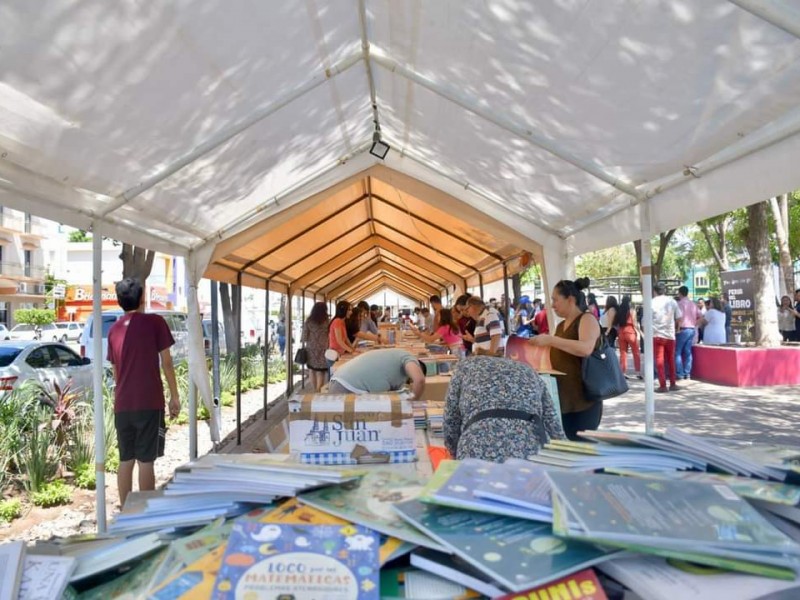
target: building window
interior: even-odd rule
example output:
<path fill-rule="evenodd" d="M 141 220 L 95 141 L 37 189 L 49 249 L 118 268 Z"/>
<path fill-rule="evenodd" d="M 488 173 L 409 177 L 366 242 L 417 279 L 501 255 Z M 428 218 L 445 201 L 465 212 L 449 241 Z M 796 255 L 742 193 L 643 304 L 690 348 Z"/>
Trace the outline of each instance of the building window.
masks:
<path fill-rule="evenodd" d="M 32 277 L 32 250 L 24 250 L 24 277 Z"/>
<path fill-rule="evenodd" d="M 706 275 L 695 275 L 695 288 L 708 288 L 709 284 L 708 279 Z"/>
<path fill-rule="evenodd" d="M 24 216 L 24 233 L 30 234 L 31 233 L 31 214 L 29 213 L 25 213 Z"/>

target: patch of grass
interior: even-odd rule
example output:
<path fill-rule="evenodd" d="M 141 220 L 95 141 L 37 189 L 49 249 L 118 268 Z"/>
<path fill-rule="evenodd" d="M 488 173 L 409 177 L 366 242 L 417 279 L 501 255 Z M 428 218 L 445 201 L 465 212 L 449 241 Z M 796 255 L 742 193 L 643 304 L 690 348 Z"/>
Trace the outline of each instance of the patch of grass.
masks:
<path fill-rule="evenodd" d="M 49 412 L 45 410 L 38 411 L 40 425 L 36 426 L 31 429 L 27 443 L 18 454 L 20 469 L 27 477 L 22 481 L 29 494 L 41 491 L 44 487 L 57 473 L 60 463 L 60 454 L 59 449 L 56 445 L 56 434 L 50 425 L 49 418 Z"/>
<path fill-rule="evenodd" d="M 85 489 L 94 490 L 96 486 L 96 475 L 93 463 L 81 463 L 75 467 L 74 476 L 75 485 L 80 488 Z"/>
<path fill-rule="evenodd" d="M 22 510 L 22 505 L 19 499 L 13 498 L 15 499 L 10 499 L 0 502 L 0 522 L 4 522 L 7 523 L 21 516 Z"/>
<path fill-rule="evenodd" d="M 41 487 L 40 491 L 32 493 L 31 500 L 34 505 L 45 507 L 50 507 L 71 503 L 71 491 L 60 479 L 46 484 Z"/>

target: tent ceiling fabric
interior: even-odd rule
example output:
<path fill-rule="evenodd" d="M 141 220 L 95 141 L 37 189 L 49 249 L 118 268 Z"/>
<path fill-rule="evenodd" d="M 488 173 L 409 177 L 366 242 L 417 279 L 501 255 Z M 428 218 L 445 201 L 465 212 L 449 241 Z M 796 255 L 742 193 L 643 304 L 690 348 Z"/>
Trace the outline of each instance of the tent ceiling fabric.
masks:
<path fill-rule="evenodd" d="M 535 241 L 522 238 L 510 228 L 481 213 L 473 214 L 457 200 L 431 188 L 419 188 L 427 198 L 423 200 L 405 190 L 403 178 L 385 167 L 375 166 L 294 206 L 290 210 L 266 219 L 218 246 L 206 273 L 209 277 L 234 283 L 240 271 L 250 282 L 259 277 L 261 289 L 269 282 L 270 289 L 297 292 L 333 298 L 342 297 L 375 276 L 402 281 L 420 298 L 480 285 L 481 277 L 488 282 L 502 277 L 504 264 L 508 273 L 513 274 L 521 269 L 523 256 L 541 256 L 541 248 Z M 470 217 L 480 219 L 474 223 L 467 221 Z"/>
<path fill-rule="evenodd" d="M 45 0 L 3 4 L 0 18 L 0 203 L 84 228 L 100 223 L 104 235 L 177 254 L 214 252 L 208 275 L 229 281 L 243 268 L 243 283 L 261 287 L 270 276 L 277 288 L 298 281 L 312 292 L 333 282 L 309 280 L 306 270 L 321 274 L 322 257 L 344 256 L 347 249 L 368 239 L 379 264 L 416 264 L 421 279 L 441 285 L 475 285 L 478 270 L 489 280 L 503 275 L 498 261 L 522 250 L 562 256 L 613 245 L 710 216 L 800 187 L 800 12 L 794 2 L 777 0 L 636 0 L 523 2 L 512 0 L 465 1 L 323 0 L 306 4 L 223 1 L 161 3 Z M 382 133 L 392 148 L 383 166 L 367 153 L 373 132 L 373 95 Z M 336 224 L 333 238 L 303 230 L 328 216 Z M 311 214 L 295 208 L 323 195 Z"/>

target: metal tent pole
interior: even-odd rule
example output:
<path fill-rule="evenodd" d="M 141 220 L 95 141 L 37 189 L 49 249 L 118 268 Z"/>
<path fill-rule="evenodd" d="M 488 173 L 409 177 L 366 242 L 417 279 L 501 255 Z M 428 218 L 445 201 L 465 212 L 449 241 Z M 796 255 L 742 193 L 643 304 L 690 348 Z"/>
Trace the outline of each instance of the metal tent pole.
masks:
<path fill-rule="evenodd" d="M 99 533 L 106 533 L 105 458 L 106 451 L 105 444 L 105 422 L 103 374 L 102 297 L 102 236 L 97 220 L 92 226 L 93 294 L 93 331 L 92 346 L 94 359 L 93 370 L 93 392 L 95 439 L 96 505 L 96 515 L 97 529 Z"/>

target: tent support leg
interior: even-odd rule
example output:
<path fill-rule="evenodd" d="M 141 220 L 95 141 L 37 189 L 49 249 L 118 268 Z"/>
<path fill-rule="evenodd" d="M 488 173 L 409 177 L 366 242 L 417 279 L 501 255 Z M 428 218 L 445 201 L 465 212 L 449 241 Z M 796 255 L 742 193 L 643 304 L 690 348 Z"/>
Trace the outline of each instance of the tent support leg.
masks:
<path fill-rule="evenodd" d="M 270 309 L 269 294 L 270 282 L 268 279 L 265 284 L 265 303 L 264 326 L 264 349 L 263 358 L 264 362 L 263 417 L 266 421 L 268 417 L 268 392 L 269 370 L 269 357 L 270 339 L 269 323 Z"/>
<path fill-rule="evenodd" d="M 237 275 L 236 330 L 237 333 L 236 338 L 237 342 L 236 347 L 236 408 L 237 434 L 237 445 L 241 445 L 241 435 L 242 431 L 241 422 L 241 394 L 242 362 L 242 346 L 241 342 L 242 328 L 241 318 L 242 304 L 242 292 L 241 288 L 242 278 L 241 270 Z"/>
<path fill-rule="evenodd" d="M 91 341 L 93 345 L 93 389 L 95 444 L 96 495 L 96 521 L 98 533 L 105 533 L 107 529 L 106 520 L 105 469 L 105 431 L 103 381 L 103 356 L 102 335 L 95 335 Z M 96 220 L 92 226 L 93 294 L 93 320 L 95 331 L 102 330 L 102 234 Z"/>
<path fill-rule="evenodd" d="M 651 258 L 651 244 L 649 235 L 643 226 L 643 235 L 641 241 L 641 285 L 643 297 L 643 315 L 642 322 L 644 333 L 644 358 L 642 366 L 645 384 L 645 417 L 646 433 L 653 433 L 655 429 L 654 418 L 655 407 L 654 384 L 653 320 L 652 309 L 652 294 L 653 288 Z M 645 217 L 647 221 L 649 226 L 649 217 Z"/>

